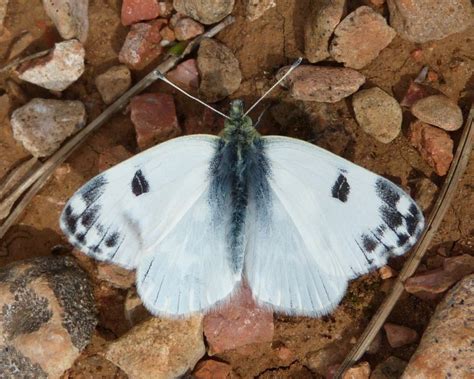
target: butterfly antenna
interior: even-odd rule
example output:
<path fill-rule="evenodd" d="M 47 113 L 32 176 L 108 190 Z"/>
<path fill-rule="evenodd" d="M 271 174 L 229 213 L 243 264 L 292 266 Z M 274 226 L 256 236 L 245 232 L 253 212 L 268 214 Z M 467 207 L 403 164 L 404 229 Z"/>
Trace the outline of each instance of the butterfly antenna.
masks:
<path fill-rule="evenodd" d="M 301 64 L 303 58 L 300 57 L 294 62 L 286 73 L 269 89 L 250 107 L 244 115 L 245 116 L 247 116 L 264 98 L 279 84 L 297 67 Z"/>
<path fill-rule="evenodd" d="M 175 84 L 168 80 L 161 72 L 157 71 L 157 75 L 159 79 L 170 85 L 185 95 L 201 104 L 227 119 L 230 120 L 230 117 L 211 106 L 204 102 L 198 98 L 188 93 Z"/>

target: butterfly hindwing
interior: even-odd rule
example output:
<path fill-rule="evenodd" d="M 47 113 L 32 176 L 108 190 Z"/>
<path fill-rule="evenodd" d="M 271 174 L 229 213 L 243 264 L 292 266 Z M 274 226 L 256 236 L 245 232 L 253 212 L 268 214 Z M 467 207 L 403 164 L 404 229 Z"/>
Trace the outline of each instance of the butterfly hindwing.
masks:
<path fill-rule="evenodd" d="M 255 231 L 249 235 L 250 240 L 247 247 L 245 273 L 254 294 L 258 300 L 286 313 L 295 314 L 318 315 L 325 314 L 335 307 L 342 297 L 348 281 L 385 264 L 390 256 L 403 254 L 414 245 L 424 226 L 423 216 L 415 202 L 393 183 L 340 157 L 308 143 L 290 138 L 273 136 L 262 138 L 265 142 L 265 152 L 270 169 L 267 194 L 264 207 L 258 204 L 262 199 L 251 199 L 249 203 L 249 229 Z"/>
<path fill-rule="evenodd" d="M 217 210 L 209 204 L 209 166 L 215 152 L 217 137 L 200 135 L 179 138 L 163 143 L 111 168 L 93 179 L 76 192 L 66 205 L 60 220 L 61 227 L 72 244 L 88 255 L 100 260 L 111 262 L 130 269 L 137 269 L 137 289 L 147 308 L 155 314 L 181 315 L 208 308 L 231 293 L 240 277 L 230 267 L 225 237 L 226 215 L 219 215 Z"/>

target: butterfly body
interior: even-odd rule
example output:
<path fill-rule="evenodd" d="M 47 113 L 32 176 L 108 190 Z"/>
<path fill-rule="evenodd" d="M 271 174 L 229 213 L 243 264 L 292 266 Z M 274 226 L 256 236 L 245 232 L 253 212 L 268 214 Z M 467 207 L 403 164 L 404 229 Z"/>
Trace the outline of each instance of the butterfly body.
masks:
<path fill-rule="evenodd" d="M 177 138 L 154 147 L 102 173 L 78 190 L 65 207 L 60 221 L 61 227 L 73 245 L 94 258 L 137 270 L 137 290 L 146 307 L 155 315 L 181 316 L 196 312 L 205 312 L 228 300 L 245 279 L 259 303 L 283 313 L 316 316 L 328 313 L 339 303 L 350 280 L 386 264 L 389 257 L 404 254 L 416 241 L 424 226 L 423 215 L 412 199 L 390 181 L 329 152 L 306 142 L 280 136 L 261 136 L 255 129 L 250 118 L 244 115 L 242 101 L 236 100 L 231 103 L 229 117 L 220 136 L 196 135 Z"/>

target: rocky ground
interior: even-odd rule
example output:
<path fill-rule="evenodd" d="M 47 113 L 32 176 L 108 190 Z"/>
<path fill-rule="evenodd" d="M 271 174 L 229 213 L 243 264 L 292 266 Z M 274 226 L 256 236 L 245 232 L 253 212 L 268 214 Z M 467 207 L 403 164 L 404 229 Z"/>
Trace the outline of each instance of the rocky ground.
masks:
<path fill-rule="evenodd" d="M 142 0 L 47 1 L 0 0 L 0 67 L 49 48 L 46 55 L 0 71 L 0 199 L 5 204 L 5 181 L 20 163 L 33 156 L 41 161 L 52 155 L 64 141 L 96 117 L 159 62 L 169 49 L 193 38 L 231 13 L 237 21 L 212 40 L 204 40 L 199 49 L 166 76 L 172 81 L 226 113 L 230 99 L 240 98 L 250 105 L 301 55 L 306 60 L 252 114 L 254 120 L 265 109 L 259 128 L 261 133 L 291 136 L 312 142 L 394 181 L 414 197 L 427 216 L 452 162 L 462 128 L 473 99 L 474 35 L 472 4 L 467 0 L 409 2 L 401 0 L 251 0 L 233 1 L 176 0 L 172 1 Z M 244 288 L 231 305 L 207 315 L 183 320 L 153 319 L 143 307 L 134 287 L 134 273 L 89 259 L 66 243 L 57 221 L 65 202 L 81 185 L 101 171 L 149 147 L 179 135 L 220 132 L 222 119 L 163 83 L 154 83 L 93 135 L 54 174 L 0 244 L 0 371 L 4 377 L 67 378 L 162 378 L 190 375 L 197 378 L 304 378 L 332 376 L 392 286 L 406 258 L 394 259 L 389 265 L 352 282 L 342 304 L 331 314 L 319 319 L 274 314 L 255 305 L 249 290 Z M 367 378 L 471 377 L 474 369 L 472 363 L 474 268 L 474 163 L 472 158 L 445 218 L 416 274 L 405 283 L 406 290 L 369 350 L 346 377 Z"/>

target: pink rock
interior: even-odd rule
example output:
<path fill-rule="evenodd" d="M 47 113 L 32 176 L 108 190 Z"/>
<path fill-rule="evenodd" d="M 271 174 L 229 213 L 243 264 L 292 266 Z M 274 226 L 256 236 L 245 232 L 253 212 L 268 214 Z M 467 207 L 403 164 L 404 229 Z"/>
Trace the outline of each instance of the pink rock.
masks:
<path fill-rule="evenodd" d="M 442 95 L 432 95 L 416 101 L 411 108 L 412 114 L 420 120 L 427 123 L 441 128 L 448 131 L 453 131 L 461 128 L 463 121 L 463 117 L 461 109 L 457 104 L 446 96 Z"/>
<path fill-rule="evenodd" d="M 147 149 L 157 143 L 162 142 L 175 137 L 179 135 L 181 131 L 178 123 L 174 101 L 171 95 L 160 93 L 150 93 L 134 97 L 130 102 L 131 114 L 131 119 L 135 127 L 137 138 L 137 144 L 141 150 Z"/>
<path fill-rule="evenodd" d="M 157 18 L 160 14 L 160 7 L 157 0 L 124 0 L 122 4 L 121 16 L 122 24 L 125 25 L 130 25 L 139 21 L 150 20 Z"/>
<path fill-rule="evenodd" d="M 193 378 L 198 379 L 231 379 L 231 366 L 226 363 L 208 359 L 209 360 L 202 361 L 197 364 L 193 372 Z"/>
<path fill-rule="evenodd" d="M 382 267 L 378 270 L 380 276 L 383 280 L 391 278 L 397 276 L 397 271 L 390 267 L 390 266 L 387 265 Z"/>
<path fill-rule="evenodd" d="M 197 66 L 197 63 L 195 59 L 188 59 L 180 64 L 173 70 L 167 74 L 167 78 L 174 83 L 189 90 L 196 89 L 199 87 L 199 74 Z"/>
<path fill-rule="evenodd" d="M 237 294 L 225 305 L 213 311 L 205 316 L 204 321 L 204 333 L 207 339 L 209 346 L 209 354 L 212 355 L 216 354 L 250 344 L 268 342 L 272 341 L 274 331 L 273 314 L 270 310 L 259 307 L 254 301 L 250 290 L 247 286 L 243 286 Z"/>
<path fill-rule="evenodd" d="M 174 31 L 168 26 L 165 26 L 162 30 L 161 28 L 160 34 L 162 37 L 161 45 L 164 46 L 175 40 L 176 38 Z"/>
<path fill-rule="evenodd" d="M 346 370 L 342 376 L 342 379 L 369 379 L 371 371 L 369 363 L 364 361 Z M 335 375 L 339 367 L 339 364 L 329 367 L 326 375 L 326 379 L 331 379 L 335 378 Z"/>
<path fill-rule="evenodd" d="M 384 328 L 387 338 L 389 343 L 392 348 L 397 348 L 414 342 L 418 339 L 418 335 L 416 331 L 410 328 L 403 326 L 390 323 L 385 323 Z"/>
<path fill-rule="evenodd" d="M 424 160 L 435 170 L 438 175 L 445 176 L 453 159 L 453 141 L 447 132 L 422 122 L 423 121 L 416 121 L 411 123 L 408 136 L 410 142 L 419 152 Z"/>
<path fill-rule="evenodd" d="M 183 41 L 190 39 L 203 33 L 204 31 L 204 26 L 190 18 L 182 18 L 177 21 L 175 25 L 174 30 L 176 36 L 176 40 Z"/>
<path fill-rule="evenodd" d="M 400 103 L 401 106 L 406 107 L 410 107 L 417 101 L 427 96 L 428 96 L 428 94 L 425 88 L 421 85 L 413 81 L 412 81 L 405 95 Z"/>
<path fill-rule="evenodd" d="M 160 44 L 162 37 L 159 31 L 167 24 L 166 20 L 162 19 L 147 23 L 139 23 L 132 25 L 130 30 L 119 54 L 119 61 L 124 64 L 133 69 L 140 70 L 150 63 L 160 55 L 162 51 L 162 47 Z"/>

